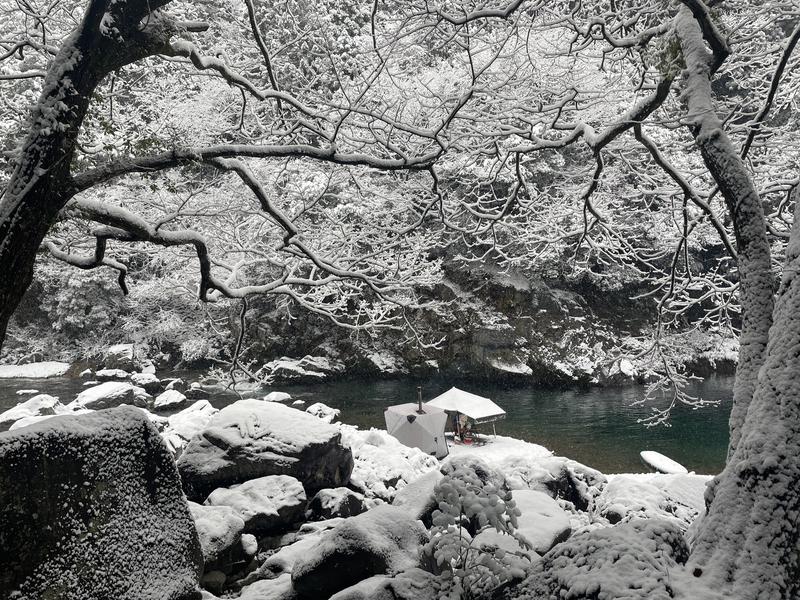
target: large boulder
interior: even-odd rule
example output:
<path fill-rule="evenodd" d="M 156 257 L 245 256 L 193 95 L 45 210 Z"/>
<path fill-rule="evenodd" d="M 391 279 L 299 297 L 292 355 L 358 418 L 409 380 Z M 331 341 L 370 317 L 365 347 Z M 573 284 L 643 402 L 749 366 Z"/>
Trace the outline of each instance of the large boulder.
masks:
<path fill-rule="evenodd" d="M 527 579 L 503 598 L 515 598 L 521 600 L 548 600 L 552 598 L 568 598 L 576 600 L 592 600 L 600 598 L 627 600 L 668 600 L 676 596 L 670 576 L 686 561 L 689 551 L 681 531 L 675 524 L 658 520 L 634 520 L 627 523 L 577 534 L 554 548 L 534 565 Z"/>
<path fill-rule="evenodd" d="M 206 504 L 212 506 L 229 506 L 244 520 L 244 532 L 262 535 L 285 530 L 303 519 L 307 502 L 306 493 L 301 483 L 293 477 L 285 475 L 273 475 L 249 480 L 229 488 L 218 488 L 207 497 Z"/>
<path fill-rule="evenodd" d="M 187 397 L 179 391 L 174 389 L 167 389 L 156 397 L 153 404 L 153 410 L 172 410 L 183 407 L 187 402 Z"/>
<path fill-rule="evenodd" d="M 60 414 L 67 412 L 66 407 L 60 403 L 58 398 L 45 394 L 39 394 L 16 406 L 0 414 L 0 431 L 7 430 L 14 422 L 24 418 Z"/>
<path fill-rule="evenodd" d="M 75 410 L 84 408 L 96 410 L 115 407 L 126 404 L 142 407 L 146 407 L 149 396 L 144 389 L 126 382 L 117 382 L 109 381 L 89 388 L 80 393 L 67 407 L 71 410 Z"/>
<path fill-rule="evenodd" d="M 199 597 L 198 582 L 203 566 L 202 551 L 173 460 L 158 433 L 141 411 L 129 406 L 78 416 L 59 416 L 17 431 L 0 433 L 0 597 L 24 600 L 55 598 L 62 600 L 83 600 L 87 598 L 120 598 L 142 600 L 187 600 Z"/>
<path fill-rule="evenodd" d="M 310 599 L 325 598 L 373 575 L 385 574 L 392 575 L 419 566 L 421 545 L 428 541 L 428 534 L 422 524 L 410 516 L 401 508 L 388 505 L 381 505 L 367 512 L 343 521 L 339 526 L 322 536 L 318 544 L 296 562 L 292 571 L 292 580 L 295 590 L 301 597 Z"/>
<path fill-rule="evenodd" d="M 135 373 L 130 376 L 131 382 L 135 385 L 144 388 L 147 393 L 151 394 L 155 394 L 160 392 L 162 388 L 162 384 L 155 374 L 149 373 Z"/>
<path fill-rule="evenodd" d="M 347 484 L 353 468 L 353 459 L 350 450 L 342 445 L 339 429 L 303 412 L 277 403 L 250 399 L 238 401 L 218 412 L 210 421 L 205 429 L 191 440 L 177 462 L 187 496 L 193 499 L 204 499 L 212 490 L 268 475 L 290 475 L 300 480 L 309 493 L 328 487 L 338 487 Z"/>
<path fill-rule="evenodd" d="M 512 493 L 512 497 L 521 513 L 518 519 L 517 531 L 523 535 L 537 553 L 544 554 L 557 544 L 567 539 L 572 531 L 569 516 L 559 505 L 556 501 L 544 492 L 533 490 L 517 490 Z"/>

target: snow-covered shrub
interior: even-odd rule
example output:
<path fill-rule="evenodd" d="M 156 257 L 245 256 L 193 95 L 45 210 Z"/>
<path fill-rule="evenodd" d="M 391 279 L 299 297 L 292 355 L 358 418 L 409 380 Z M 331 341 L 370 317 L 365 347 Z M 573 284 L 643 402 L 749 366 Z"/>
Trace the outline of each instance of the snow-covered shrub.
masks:
<path fill-rule="evenodd" d="M 492 470 L 479 460 L 461 461 L 448 471 L 433 491 L 439 509 L 434 511 L 432 519 L 431 540 L 423 549 L 423 561 L 431 571 L 441 576 L 443 585 L 443 597 L 455 600 L 468 600 L 488 597 L 492 591 L 505 582 L 525 577 L 526 571 L 521 565 L 529 564 L 528 554 L 524 550 L 530 546 L 525 539 L 516 532 L 517 518 L 520 514 L 510 493 L 493 478 L 485 475 Z M 516 540 L 521 552 L 511 552 L 497 544 L 480 544 L 475 542 L 480 532 L 492 530 Z"/>

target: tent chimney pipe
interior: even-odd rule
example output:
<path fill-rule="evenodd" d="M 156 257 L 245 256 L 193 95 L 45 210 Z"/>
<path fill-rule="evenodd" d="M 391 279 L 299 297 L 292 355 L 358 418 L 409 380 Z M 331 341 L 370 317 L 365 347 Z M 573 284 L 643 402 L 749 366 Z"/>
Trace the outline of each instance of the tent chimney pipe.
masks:
<path fill-rule="evenodd" d="M 417 386 L 418 398 L 418 413 L 422 414 L 424 412 L 422 408 L 422 395 L 421 386 Z"/>

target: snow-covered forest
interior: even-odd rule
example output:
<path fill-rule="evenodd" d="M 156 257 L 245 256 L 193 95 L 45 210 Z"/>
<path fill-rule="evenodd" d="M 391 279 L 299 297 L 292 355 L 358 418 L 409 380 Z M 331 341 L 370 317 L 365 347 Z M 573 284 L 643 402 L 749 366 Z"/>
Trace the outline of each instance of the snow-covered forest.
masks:
<path fill-rule="evenodd" d="M 0 596 L 11 598 L 475 599 L 482 598 L 800 598 L 800 306 L 800 233 L 794 225 L 800 179 L 798 119 L 800 8 L 796 0 L 488 0 L 279 0 L 0 0 Z M 702 440 L 704 410 L 729 412 L 720 472 L 694 472 L 657 453 L 641 453 L 655 473 L 606 473 L 544 447 L 541 433 L 515 425 L 514 438 L 495 431 L 528 409 L 456 390 L 452 399 L 426 392 L 453 386 L 480 391 L 623 389 L 634 397 L 636 431 L 670 427 L 674 417 L 692 413 Z M 399 381 L 420 396 L 375 399 L 362 423 L 348 423 L 333 385 L 366 386 L 376 381 Z M 726 401 L 703 398 L 703 383 L 732 375 Z M 600 397 L 587 392 L 584 415 Z"/>

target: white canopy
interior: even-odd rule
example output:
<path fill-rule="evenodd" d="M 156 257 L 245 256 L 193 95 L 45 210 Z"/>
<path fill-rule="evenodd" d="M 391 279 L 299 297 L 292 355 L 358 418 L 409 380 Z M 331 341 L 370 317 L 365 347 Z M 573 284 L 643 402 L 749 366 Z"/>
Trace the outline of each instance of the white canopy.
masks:
<path fill-rule="evenodd" d="M 447 421 L 447 413 L 440 408 L 422 404 L 423 413 L 418 412 L 419 406 L 416 402 L 388 407 L 384 414 L 387 431 L 406 446 L 416 447 L 439 458 L 447 456 L 448 452 L 444 431 Z"/>
<path fill-rule="evenodd" d="M 449 412 L 457 412 L 465 415 L 477 423 L 491 422 L 505 418 L 506 412 L 490 399 L 452 387 L 446 392 L 427 402 L 427 406 L 439 407 Z"/>

